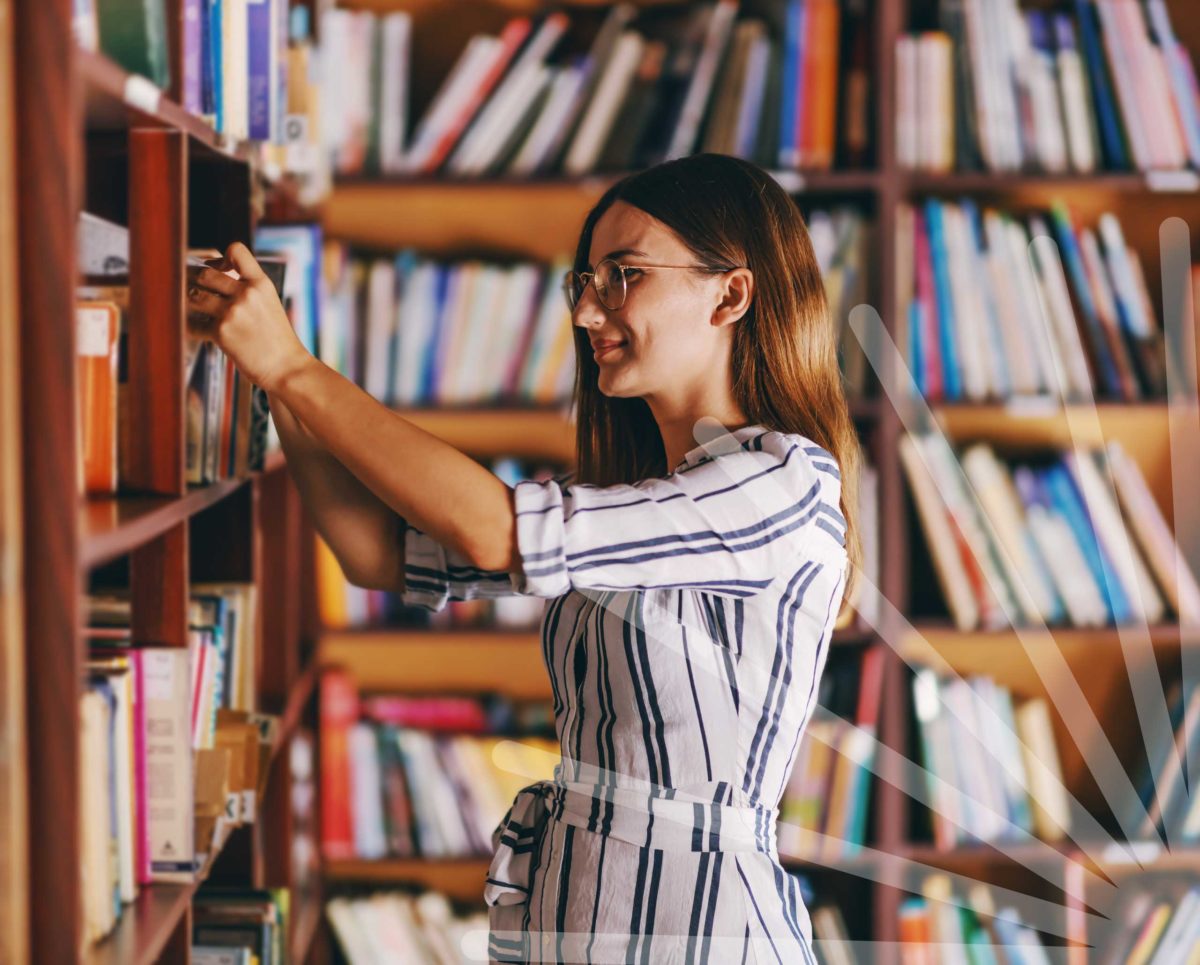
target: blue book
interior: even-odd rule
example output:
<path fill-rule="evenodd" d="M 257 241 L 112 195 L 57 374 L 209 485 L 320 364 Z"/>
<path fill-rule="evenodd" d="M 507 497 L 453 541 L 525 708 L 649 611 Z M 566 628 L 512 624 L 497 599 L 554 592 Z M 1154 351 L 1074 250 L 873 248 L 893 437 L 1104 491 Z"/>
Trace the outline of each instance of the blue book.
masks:
<path fill-rule="evenodd" d="M 209 43 L 207 63 L 211 87 L 212 109 L 215 131 L 224 132 L 224 109 L 222 31 L 222 0 L 207 0 L 208 5 Z"/>
<path fill-rule="evenodd" d="M 271 65 L 272 5 L 271 0 L 247 0 L 247 41 L 248 99 L 247 103 L 248 135 L 251 140 L 268 141 L 271 137 L 271 100 L 272 84 Z"/>
<path fill-rule="evenodd" d="M 1043 470 L 1041 476 L 1047 487 L 1055 508 L 1067 521 L 1088 562 L 1090 571 L 1105 601 L 1111 622 L 1126 623 L 1131 617 L 1130 605 L 1119 577 L 1105 549 L 1099 540 L 1083 499 L 1068 468 L 1061 462 Z"/>
<path fill-rule="evenodd" d="M 924 376 L 925 362 L 923 351 L 922 334 L 922 327 L 924 323 L 922 308 L 919 300 L 915 296 L 910 300 L 908 316 L 909 340 L 909 363 L 912 376 L 918 395 L 925 396 L 927 389 Z"/>
<path fill-rule="evenodd" d="M 1062 254 L 1084 321 L 1084 329 L 1100 379 L 1106 393 L 1118 398 L 1124 397 L 1120 375 L 1109 349 L 1105 334 L 1096 308 L 1078 244 L 1067 210 L 1061 202 L 1056 202 L 1051 209 L 1051 218 L 1054 234 Z"/>
<path fill-rule="evenodd" d="M 936 298 L 938 309 L 939 331 L 944 387 L 944 396 L 947 401 L 956 401 L 962 397 L 956 342 L 953 303 L 941 203 L 933 198 L 925 202 L 926 220 L 929 232 Z"/>
<path fill-rule="evenodd" d="M 778 162 L 781 167 L 788 168 L 795 167 L 798 159 L 799 136 L 798 105 L 802 100 L 802 94 L 799 90 L 803 56 L 802 49 L 806 17 L 806 0 L 789 0 L 786 12 L 786 31 L 783 49 L 783 80 L 781 93 Z"/>
<path fill-rule="evenodd" d="M 1130 162 L 1120 117 L 1118 113 L 1101 39 L 1099 19 L 1094 0 L 1075 0 L 1080 29 L 1080 45 L 1087 68 L 1103 152 L 1108 168 L 1114 170 L 1129 170 Z"/>
<path fill-rule="evenodd" d="M 397 305 L 401 304 L 412 281 L 415 272 L 420 263 L 420 258 L 414 248 L 405 248 L 398 253 L 394 260 L 396 283 L 396 299 Z M 386 401 L 390 405 L 396 404 L 398 389 L 397 378 L 402 361 L 400 357 L 401 347 L 401 336 L 397 325 L 393 329 L 389 339 L 388 352 L 389 357 Z"/>
<path fill-rule="evenodd" d="M 438 365 L 441 352 L 440 345 L 446 338 L 446 320 L 444 316 L 444 308 L 454 279 L 458 271 L 456 265 L 437 265 L 436 295 L 432 313 L 436 320 L 426 350 L 421 387 L 420 398 L 427 401 L 434 400 L 439 378 Z"/>

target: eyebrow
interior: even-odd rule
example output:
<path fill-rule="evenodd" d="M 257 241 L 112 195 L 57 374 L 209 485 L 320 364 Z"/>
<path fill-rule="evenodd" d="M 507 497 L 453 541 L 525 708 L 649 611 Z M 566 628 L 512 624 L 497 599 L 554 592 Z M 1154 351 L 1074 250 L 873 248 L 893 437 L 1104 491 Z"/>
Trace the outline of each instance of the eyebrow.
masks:
<path fill-rule="evenodd" d="M 629 248 L 622 248 L 610 252 L 603 256 L 600 260 L 620 257 L 626 255 L 633 255 L 646 256 L 645 252 L 637 249 Z M 591 270 L 593 266 L 590 262 L 585 266 L 585 270 Z"/>

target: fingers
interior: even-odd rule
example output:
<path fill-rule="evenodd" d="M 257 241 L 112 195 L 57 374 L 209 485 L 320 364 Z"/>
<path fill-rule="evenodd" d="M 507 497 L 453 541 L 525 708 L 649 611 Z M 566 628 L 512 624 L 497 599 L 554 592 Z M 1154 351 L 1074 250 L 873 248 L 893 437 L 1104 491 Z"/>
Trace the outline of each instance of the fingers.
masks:
<path fill-rule="evenodd" d="M 244 280 L 254 283 L 266 278 L 265 274 L 260 266 L 247 247 L 240 242 L 233 242 L 226 251 L 226 259 Z"/>
<path fill-rule="evenodd" d="M 228 297 L 236 296 L 240 286 L 238 279 L 233 278 L 224 272 L 211 268 L 205 268 L 195 274 L 193 283 Z"/>
<path fill-rule="evenodd" d="M 193 284 L 187 291 L 187 305 L 189 312 L 198 312 L 210 316 L 215 319 L 220 318 L 224 313 L 229 303 L 229 299 Z"/>

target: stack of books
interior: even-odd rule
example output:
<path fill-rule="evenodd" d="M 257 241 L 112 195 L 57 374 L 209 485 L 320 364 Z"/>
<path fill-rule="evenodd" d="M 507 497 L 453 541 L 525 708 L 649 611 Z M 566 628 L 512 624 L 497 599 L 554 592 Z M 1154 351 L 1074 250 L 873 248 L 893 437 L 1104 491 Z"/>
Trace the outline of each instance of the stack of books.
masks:
<path fill-rule="evenodd" d="M 846 659 L 831 658 L 822 675 L 818 695 L 819 704 L 808 724 L 781 801 L 777 836 L 780 855 L 815 861 L 830 861 L 856 855 L 867 840 L 872 764 L 874 757 L 885 652 L 875 647 Z"/>
<path fill-rule="evenodd" d="M 287 888 L 259 889 L 206 886 L 195 897 L 192 908 L 192 929 L 191 962 L 195 965 L 281 965 L 289 960 L 288 949 L 290 909 L 290 894 Z"/>
<path fill-rule="evenodd" d="M 492 855 L 491 836 L 520 789 L 533 780 L 553 778 L 560 755 L 556 739 L 544 735 L 552 723 L 552 710 L 543 706 L 515 707 L 502 699 L 489 702 L 455 697 L 410 698 L 380 694 L 361 699 L 350 676 L 333 669 L 321 677 L 321 848 L 326 859 L 405 857 L 445 858 Z M 519 738 L 500 736 L 497 731 L 523 733 Z"/>
<path fill-rule="evenodd" d="M 487 176 L 578 175 L 607 170 L 633 170 L 703 150 L 747 158 L 767 168 L 816 169 L 864 164 L 869 147 L 869 29 L 863 0 L 788 0 L 768 6 L 770 17 L 739 17 L 738 0 L 710 0 L 684 7 L 641 11 L 632 3 L 613 3 L 586 48 L 574 42 L 573 27 L 589 18 L 585 13 L 561 10 L 512 18 L 498 35 L 473 34 L 419 118 L 412 113 L 411 50 L 419 38 L 408 13 L 373 14 L 331 9 L 322 16 L 323 51 L 339 69 L 327 87 L 326 134 L 335 169 L 340 174 Z"/>
<path fill-rule="evenodd" d="M 943 850 L 965 843 L 1023 841 L 1032 835 L 1046 841 L 1060 841 L 1070 832 L 1071 816 L 1046 699 L 1034 698 L 1018 702 L 1013 693 L 984 674 L 943 679 L 930 669 L 917 669 L 911 684 L 922 760 L 926 773 L 934 843 Z"/>
<path fill-rule="evenodd" d="M 1119 220 L 1109 212 L 1100 216 L 1096 228 L 1077 226 L 1065 204 L 1055 204 L 1048 212 L 1019 217 L 965 199 L 956 204 L 931 199 L 918 206 L 902 205 L 898 212 L 898 313 L 907 323 L 907 341 L 902 343 L 917 389 L 930 401 L 977 401 L 1034 395 L 1083 402 L 1096 398 L 1130 401 L 1165 397 L 1167 381 L 1162 336 L 1138 253 L 1127 245 Z"/>
<path fill-rule="evenodd" d="M 1186 626 L 1200 622 L 1200 588 L 1138 466 L 1115 439 L 1102 448 L 1045 455 L 1037 461 L 1003 462 L 987 443 L 972 444 L 957 455 L 941 435 L 932 433 L 901 436 L 900 455 L 928 546 L 954 623 L 960 630 L 999 629 L 1009 626 L 1067 626 L 1157 625 L 1171 612 Z"/>
<path fill-rule="evenodd" d="M 82 868 L 87 936 L 94 941 L 112 930 L 124 906 L 135 899 L 141 886 L 154 882 L 190 882 L 202 876 L 233 828 L 254 821 L 266 778 L 266 766 L 277 728 L 276 718 L 254 712 L 255 587 L 245 584 L 195 584 L 188 614 L 189 646 L 176 648 L 131 645 L 129 596 L 113 593 L 89 597 L 87 638 L 92 645 L 81 715 L 83 753 Z"/>
<path fill-rule="evenodd" d="M 1193 60 L 1174 32 L 1165 0 L 1075 0 L 1072 11 L 1019 10 L 1017 0 L 941 0 L 939 29 L 902 36 L 897 43 L 897 154 L 902 167 L 938 172 L 984 168 L 998 172 L 1028 170 L 1089 173 L 1098 169 L 1152 171 L 1200 167 L 1200 96 Z"/>

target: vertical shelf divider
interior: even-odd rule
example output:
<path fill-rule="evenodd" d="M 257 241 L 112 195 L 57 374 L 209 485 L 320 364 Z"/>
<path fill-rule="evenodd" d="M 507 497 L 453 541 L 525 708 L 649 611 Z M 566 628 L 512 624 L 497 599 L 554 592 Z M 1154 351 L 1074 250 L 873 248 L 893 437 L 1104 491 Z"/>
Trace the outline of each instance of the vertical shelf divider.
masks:
<path fill-rule="evenodd" d="M 187 245 L 187 193 L 186 138 L 180 131 L 134 128 L 129 135 L 130 318 L 128 336 L 129 374 L 129 435 L 135 442 L 129 452 L 126 481 L 130 489 L 173 495 L 185 494 L 184 359 L 184 267 L 182 254 Z"/>

